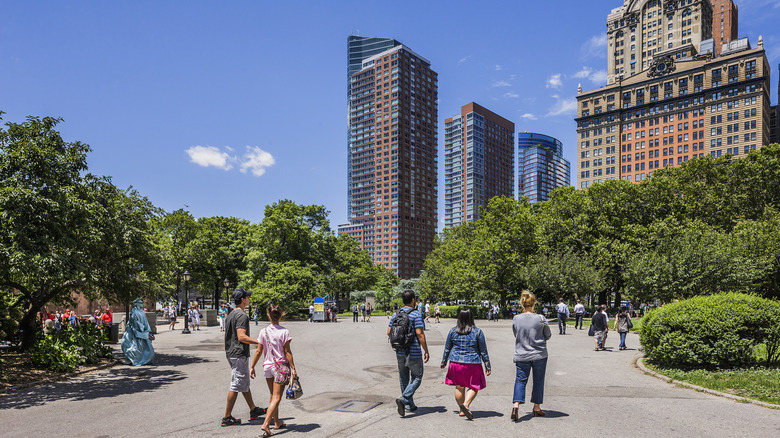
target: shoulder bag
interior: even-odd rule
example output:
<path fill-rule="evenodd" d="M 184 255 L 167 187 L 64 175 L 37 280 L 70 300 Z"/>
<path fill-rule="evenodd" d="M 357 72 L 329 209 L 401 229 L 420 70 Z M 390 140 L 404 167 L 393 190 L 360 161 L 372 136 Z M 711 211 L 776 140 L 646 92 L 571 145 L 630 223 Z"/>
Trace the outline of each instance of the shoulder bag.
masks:
<path fill-rule="evenodd" d="M 274 363 L 274 382 L 283 386 L 286 386 L 289 382 L 291 371 L 289 365 L 280 361 L 282 360 L 277 361 L 272 355 L 272 359 Z M 267 349 L 266 354 L 272 354 L 270 347 L 271 343 L 266 329 L 264 329 L 264 333 L 266 340 Z"/>
<path fill-rule="evenodd" d="M 633 324 L 632 321 L 630 317 L 627 317 L 627 327 L 629 330 L 633 328 Z"/>
<path fill-rule="evenodd" d="M 292 379 L 292 382 L 290 386 L 286 391 L 286 398 L 293 400 L 300 398 L 303 394 L 302 386 L 300 384 L 299 379 L 296 375 L 296 377 Z"/>

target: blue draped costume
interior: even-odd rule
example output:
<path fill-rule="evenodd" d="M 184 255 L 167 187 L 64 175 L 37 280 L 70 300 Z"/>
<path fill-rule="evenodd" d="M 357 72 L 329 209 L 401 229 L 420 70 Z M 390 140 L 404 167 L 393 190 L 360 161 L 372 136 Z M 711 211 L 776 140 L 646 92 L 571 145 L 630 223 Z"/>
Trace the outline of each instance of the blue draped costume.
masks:
<path fill-rule="evenodd" d="M 122 349 L 126 357 L 132 365 L 137 366 L 153 363 L 154 357 L 154 349 L 148 336 L 151 332 L 151 328 L 145 315 L 142 309 L 142 302 L 140 299 L 133 302 L 134 306 L 130 313 L 130 319 L 126 325 L 125 331 L 121 343 Z"/>

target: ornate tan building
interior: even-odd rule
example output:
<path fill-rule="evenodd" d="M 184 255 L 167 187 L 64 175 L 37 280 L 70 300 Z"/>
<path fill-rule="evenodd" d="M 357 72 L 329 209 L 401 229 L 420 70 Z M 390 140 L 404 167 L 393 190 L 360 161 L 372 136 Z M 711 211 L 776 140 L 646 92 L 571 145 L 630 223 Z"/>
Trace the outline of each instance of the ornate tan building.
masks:
<path fill-rule="evenodd" d="M 644 72 L 595 90 L 584 92 L 578 89 L 578 115 L 577 121 L 579 187 L 584 188 L 603 180 L 620 178 L 637 182 L 651 176 L 655 169 L 684 162 L 707 155 L 718 157 L 728 153 L 739 157 L 770 142 L 770 69 L 760 37 L 758 47 L 735 52 L 714 58 L 709 55 L 681 60 L 669 56 L 655 57 Z"/>
<path fill-rule="evenodd" d="M 612 10 L 607 19 L 608 61 L 608 75 L 607 84 L 612 84 L 623 78 L 638 74 L 646 70 L 654 58 L 668 56 L 679 59 L 695 55 L 702 41 L 712 37 L 712 8 L 709 0 L 624 0 L 623 6 Z"/>

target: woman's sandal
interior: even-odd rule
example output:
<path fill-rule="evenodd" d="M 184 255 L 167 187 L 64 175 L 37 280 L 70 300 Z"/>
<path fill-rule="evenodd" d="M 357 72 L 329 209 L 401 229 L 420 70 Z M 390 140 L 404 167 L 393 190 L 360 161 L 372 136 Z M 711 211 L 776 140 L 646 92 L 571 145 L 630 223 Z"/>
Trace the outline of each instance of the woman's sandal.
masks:
<path fill-rule="evenodd" d="M 286 423 L 282 422 L 280 425 L 276 426 L 275 425 L 275 429 L 278 429 L 276 430 L 282 429 L 287 427 Z"/>
<path fill-rule="evenodd" d="M 261 429 L 263 430 L 263 434 L 262 437 L 265 438 L 273 436 L 273 435 L 269 430 Z"/>
<path fill-rule="evenodd" d="M 513 407 L 511 413 L 510 419 L 513 421 L 517 421 L 519 414 L 519 407 Z"/>

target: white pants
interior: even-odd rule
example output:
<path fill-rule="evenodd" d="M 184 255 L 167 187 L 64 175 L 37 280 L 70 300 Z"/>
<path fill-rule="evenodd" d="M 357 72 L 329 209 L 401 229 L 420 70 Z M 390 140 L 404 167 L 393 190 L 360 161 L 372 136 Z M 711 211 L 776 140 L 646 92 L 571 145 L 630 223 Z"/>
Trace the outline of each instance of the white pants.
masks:
<path fill-rule="evenodd" d="M 225 318 L 218 317 L 219 323 L 219 325 L 221 329 L 224 329 L 225 325 Z"/>

